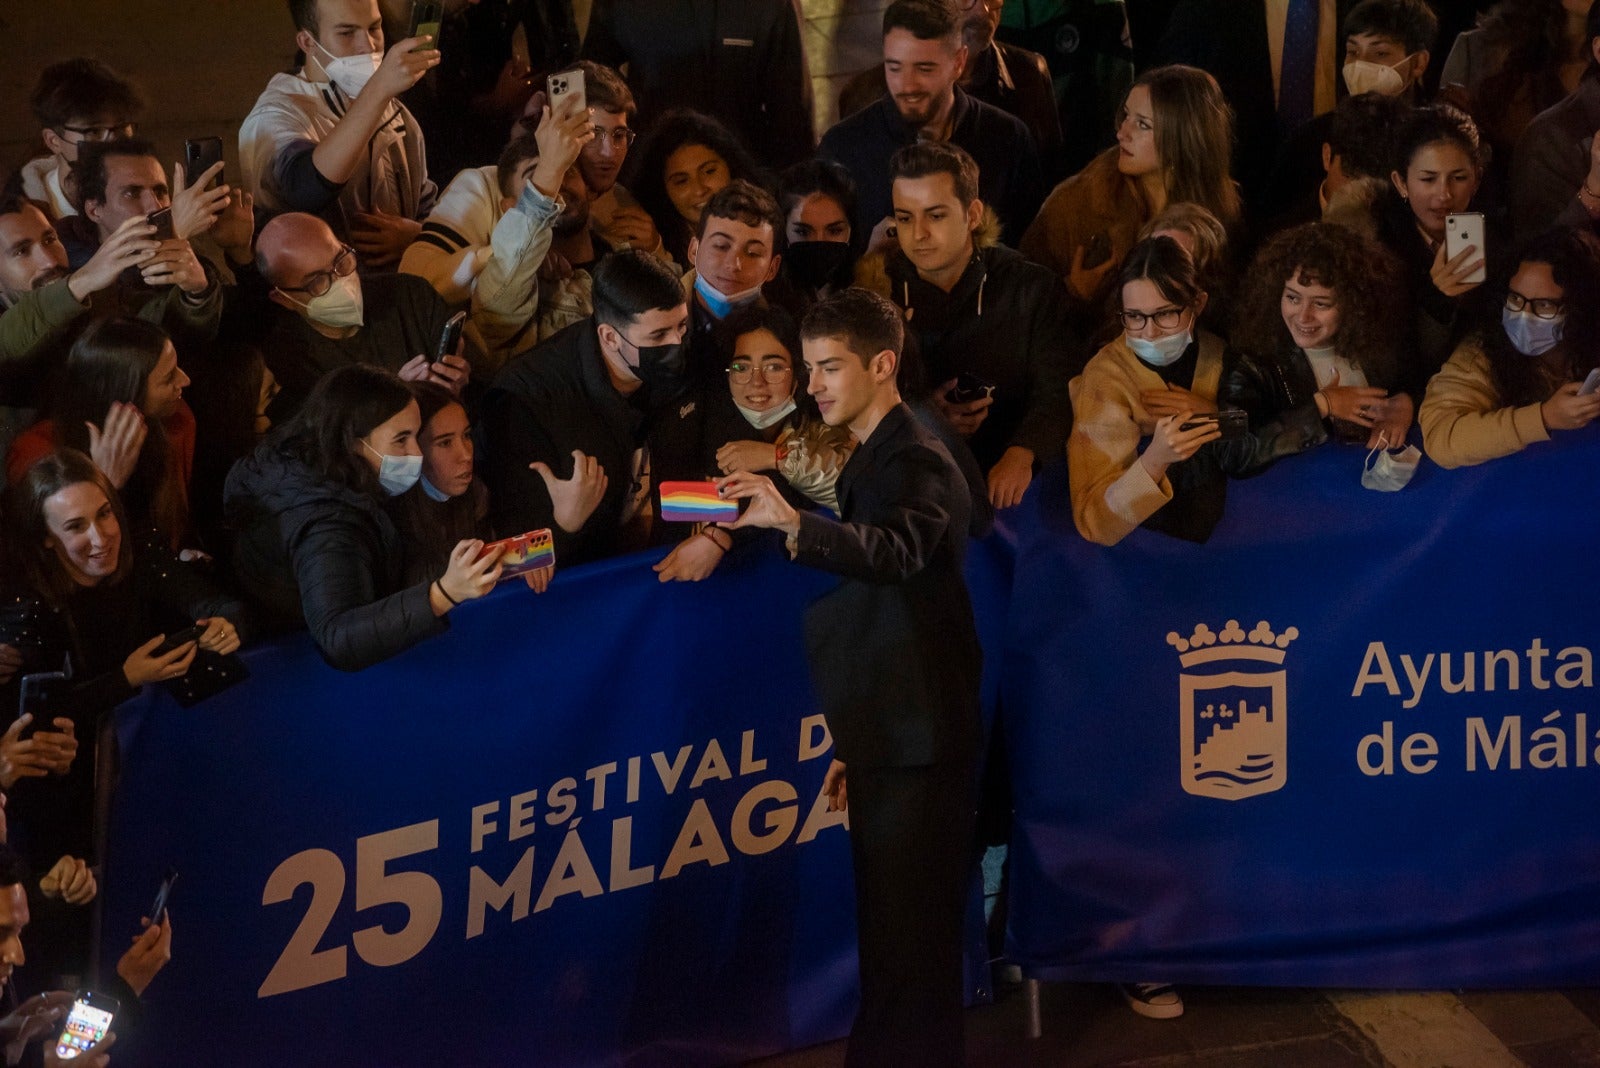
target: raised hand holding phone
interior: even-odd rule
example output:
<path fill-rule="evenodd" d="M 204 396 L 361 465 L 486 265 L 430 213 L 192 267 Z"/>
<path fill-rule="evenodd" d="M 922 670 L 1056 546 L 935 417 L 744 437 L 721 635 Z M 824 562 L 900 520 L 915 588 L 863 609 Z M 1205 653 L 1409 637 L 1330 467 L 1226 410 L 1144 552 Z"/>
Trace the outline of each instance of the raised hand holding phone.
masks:
<path fill-rule="evenodd" d="M 799 534 L 799 514 L 784 498 L 767 476 L 749 472 L 738 472 L 715 481 L 722 498 L 732 501 L 744 500 L 749 502 L 736 521 L 719 523 L 719 526 L 729 529 L 756 527 L 781 530 L 790 535 Z"/>

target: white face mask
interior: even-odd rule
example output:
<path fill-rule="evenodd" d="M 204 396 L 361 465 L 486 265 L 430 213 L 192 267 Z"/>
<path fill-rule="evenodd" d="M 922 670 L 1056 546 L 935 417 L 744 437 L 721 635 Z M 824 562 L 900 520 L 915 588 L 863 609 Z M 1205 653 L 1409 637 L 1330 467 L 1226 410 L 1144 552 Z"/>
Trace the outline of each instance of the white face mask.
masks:
<path fill-rule="evenodd" d="M 1368 489 L 1384 492 L 1395 492 L 1404 488 L 1416 473 L 1422 454 L 1414 445 L 1393 452 L 1385 451 L 1386 435 L 1380 434 L 1378 445 L 1368 453 L 1361 478 L 1362 485 Z"/>
<path fill-rule="evenodd" d="M 736 404 L 739 412 L 754 429 L 764 430 L 779 422 L 797 409 L 797 405 L 792 394 L 788 399 L 781 404 L 764 411 L 753 410 Z"/>
<path fill-rule="evenodd" d="M 364 302 L 359 275 L 353 274 L 337 278 L 327 292 L 308 301 L 301 301 L 279 289 L 280 294 L 303 309 L 305 317 L 312 321 L 331 328 L 359 327 L 364 325 Z"/>
<path fill-rule="evenodd" d="M 1397 96 L 1406 89 L 1406 80 L 1395 67 L 1366 60 L 1356 60 L 1344 64 L 1342 70 L 1343 78 L 1350 94 L 1356 96 L 1369 91 L 1392 97 Z M 1406 63 L 1412 57 L 1408 56 L 1399 62 Z"/>
<path fill-rule="evenodd" d="M 361 444 L 381 460 L 378 475 L 380 484 L 387 494 L 397 496 L 409 490 L 418 482 L 422 475 L 423 461 L 421 455 L 410 455 L 394 456 L 380 453 L 363 439 Z"/>
<path fill-rule="evenodd" d="M 1192 331 L 1187 329 L 1152 340 L 1130 337 L 1126 337 L 1127 344 L 1141 361 L 1153 367 L 1164 367 L 1172 364 L 1181 358 L 1193 340 Z"/>
<path fill-rule="evenodd" d="M 313 44 L 329 58 L 318 61 L 331 81 L 350 97 L 357 97 L 382 63 L 383 55 L 382 51 L 342 57 L 336 57 L 313 38 Z"/>

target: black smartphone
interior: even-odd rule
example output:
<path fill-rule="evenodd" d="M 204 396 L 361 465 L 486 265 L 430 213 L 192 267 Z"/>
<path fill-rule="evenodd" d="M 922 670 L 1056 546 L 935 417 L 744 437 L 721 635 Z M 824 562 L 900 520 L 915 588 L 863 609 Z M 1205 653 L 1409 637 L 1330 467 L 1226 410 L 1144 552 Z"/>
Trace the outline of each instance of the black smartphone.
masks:
<path fill-rule="evenodd" d="M 1111 247 L 1109 235 L 1106 231 L 1100 231 L 1091 236 L 1084 246 L 1084 253 L 1081 267 L 1085 270 L 1092 270 L 1101 266 L 1109 260 L 1111 255 Z"/>
<path fill-rule="evenodd" d="M 1220 440 L 1231 440 L 1242 436 L 1248 431 L 1248 415 L 1243 409 L 1225 409 L 1218 412 L 1199 415 L 1180 425 L 1179 430 L 1186 431 L 1212 423 L 1216 423 L 1220 431 Z"/>
<path fill-rule="evenodd" d="M 116 999 L 93 991 L 82 990 L 78 992 L 56 1045 L 56 1057 L 62 1060 L 74 1059 L 103 1039 L 110 1029 L 120 1005 Z"/>
<path fill-rule="evenodd" d="M 42 672 L 23 675 L 20 681 L 20 692 L 18 708 L 18 715 L 31 714 L 33 718 L 21 737 L 28 736 L 41 729 L 48 727 L 53 729 L 52 719 L 58 704 L 57 696 L 68 678 L 66 672 Z"/>
<path fill-rule="evenodd" d="M 172 240 L 175 236 L 171 207 L 166 207 L 151 213 L 147 216 L 147 221 L 156 228 L 153 237 L 159 241 Z"/>
<path fill-rule="evenodd" d="M 466 315 L 465 311 L 456 313 L 448 319 L 443 328 L 432 362 L 436 364 L 443 360 L 446 356 L 454 355 L 458 349 Z"/>
<path fill-rule="evenodd" d="M 438 40 L 442 21 L 442 6 L 438 3 L 418 1 L 412 4 L 411 15 L 407 37 L 411 38 L 426 36 L 431 38 L 429 47 L 416 49 L 418 51 L 437 51 L 439 46 Z"/>
<path fill-rule="evenodd" d="M 204 625 L 195 625 L 168 634 L 162 643 L 150 655 L 158 657 L 166 655 L 183 646 L 192 642 L 197 642 L 206 629 Z"/>
<path fill-rule="evenodd" d="M 169 868 L 159 886 L 150 910 L 147 914 L 152 926 L 159 925 L 164 919 L 169 897 L 178 875 L 176 868 Z"/>
<path fill-rule="evenodd" d="M 963 372 L 957 376 L 956 383 L 945 395 L 949 402 L 957 404 L 966 404 L 992 396 L 996 387 L 980 377 L 969 372 Z"/>
<path fill-rule="evenodd" d="M 185 140 L 185 170 L 187 183 L 192 187 L 207 170 L 223 160 L 223 144 L 220 136 Z M 225 184 L 226 179 L 225 171 L 220 171 L 214 180 L 214 184 Z"/>

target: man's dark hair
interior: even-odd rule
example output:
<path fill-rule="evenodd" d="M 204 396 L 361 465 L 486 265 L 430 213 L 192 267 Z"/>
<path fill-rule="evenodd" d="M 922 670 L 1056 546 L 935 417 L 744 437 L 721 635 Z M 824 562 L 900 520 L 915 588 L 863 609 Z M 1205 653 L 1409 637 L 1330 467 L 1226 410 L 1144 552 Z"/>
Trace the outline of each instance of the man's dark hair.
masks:
<path fill-rule="evenodd" d="M 104 118 L 116 123 L 137 121 L 144 109 L 144 98 L 133 84 L 104 63 L 94 59 L 81 57 L 65 60 L 51 65 L 42 71 L 29 98 L 30 107 L 40 127 L 59 130 L 72 120 L 91 121 Z"/>
<path fill-rule="evenodd" d="M 919 40 L 959 40 L 962 21 L 948 0 L 894 0 L 883 13 L 882 34 L 886 37 L 892 29 L 903 29 Z"/>
<path fill-rule="evenodd" d="M 1408 54 L 1432 50 L 1438 37 L 1438 20 L 1436 15 L 1424 0 L 1362 0 L 1345 18 L 1342 28 L 1343 39 L 1358 35 L 1369 35 L 1389 38 L 1400 42 Z"/>
<path fill-rule="evenodd" d="M 7 887 L 26 883 L 30 876 L 27 866 L 19 854 L 7 845 L 0 842 L 0 887 Z"/>
<path fill-rule="evenodd" d="M 104 203 L 106 195 L 106 160 L 113 158 L 140 157 L 159 158 L 153 143 L 143 139 L 131 138 L 104 142 L 86 142 L 81 145 L 77 161 L 71 165 L 71 173 L 75 183 L 80 206 L 91 200 Z"/>
<path fill-rule="evenodd" d="M 867 289 L 851 286 L 817 303 L 806 314 L 801 326 L 801 339 L 831 338 L 839 341 L 866 366 L 875 355 L 886 350 L 893 352 L 898 363 L 904 345 L 904 322 L 901 311 L 888 299 Z"/>
<path fill-rule="evenodd" d="M 631 125 L 637 113 L 636 102 L 627 84 L 616 70 L 608 66 L 589 60 L 578 60 L 571 69 L 578 69 L 584 72 L 586 101 L 590 108 L 598 108 L 613 114 L 624 114 Z"/>
<path fill-rule="evenodd" d="M 520 195 L 519 189 L 506 189 L 507 181 L 513 172 L 527 160 L 537 158 L 541 153 L 535 136 L 531 133 L 525 133 L 512 138 L 502 151 L 497 163 L 497 179 L 502 195 L 513 197 Z"/>
<path fill-rule="evenodd" d="M 1373 92 L 1347 97 L 1339 102 L 1332 115 L 1328 139 L 1331 155 L 1340 160 L 1342 173 L 1348 178 L 1372 177 L 1387 179 L 1393 164 L 1394 151 L 1393 136 L 1405 121 L 1411 109 L 1409 104 L 1401 98 Z"/>
<path fill-rule="evenodd" d="M 627 250 L 606 255 L 593 270 L 592 301 L 596 321 L 619 329 L 627 326 L 645 312 L 657 310 L 669 311 L 685 304 L 686 299 L 680 278 L 654 255 L 637 250 Z"/>
<path fill-rule="evenodd" d="M 784 232 L 784 218 L 774 197 L 764 189 L 747 181 L 735 179 L 711 196 L 702 212 L 695 237 L 703 239 L 711 218 L 733 219 L 752 227 L 771 226 L 774 234 L 774 249 Z"/>
<path fill-rule="evenodd" d="M 296 30 L 305 30 L 316 36 L 318 32 L 318 0 L 288 0 L 288 9 Z"/>
<path fill-rule="evenodd" d="M 13 214 L 19 214 L 30 208 L 38 209 L 49 221 L 49 213 L 39 202 L 19 193 L 14 193 L 7 195 L 0 195 L 0 217 Z"/>
<path fill-rule="evenodd" d="M 916 142 L 896 150 L 890 162 L 891 181 L 902 178 L 915 179 L 938 174 L 950 174 L 959 202 L 965 207 L 979 198 L 979 171 L 977 163 L 964 149 L 951 144 L 939 142 Z"/>

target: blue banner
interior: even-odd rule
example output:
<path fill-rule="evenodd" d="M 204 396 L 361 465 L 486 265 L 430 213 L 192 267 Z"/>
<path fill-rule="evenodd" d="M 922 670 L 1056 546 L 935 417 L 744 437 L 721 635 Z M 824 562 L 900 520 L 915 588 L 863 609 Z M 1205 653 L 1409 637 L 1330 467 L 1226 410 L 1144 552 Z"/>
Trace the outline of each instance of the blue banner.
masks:
<path fill-rule="evenodd" d="M 1226 519 L 1203 547 L 1142 531 L 1111 549 L 1088 544 L 1073 532 L 1064 471 L 1051 470 L 1021 508 L 1004 703 L 1016 794 L 1010 949 L 1027 974 L 1041 978 L 1387 987 L 1579 984 L 1600 980 L 1600 707 L 1593 688 L 1600 564 L 1595 539 L 1600 457 L 1592 432 L 1477 468 L 1447 472 L 1425 462 L 1410 487 L 1391 495 L 1361 487 L 1361 451 L 1331 445 L 1283 463 L 1258 478 L 1230 484 Z"/>
<path fill-rule="evenodd" d="M 171 1065 L 178 1050 L 228 1051 L 230 1064 L 708 1065 L 745 1060 L 842 1036 L 856 1002 L 855 926 L 846 824 L 818 795 L 832 746 L 812 692 L 800 631 L 803 608 L 836 580 L 767 552 L 732 556 L 703 584 L 658 584 L 649 554 L 562 572 L 542 597 L 514 583 L 451 614 L 451 632 L 358 675 L 330 670 L 302 635 L 247 654 L 252 679 L 188 711 L 153 693 L 119 711 L 122 775 L 114 798 L 102 952 L 108 966 L 126 946 L 168 865 L 182 873 L 172 900 L 174 958 L 147 993 L 145 1020 L 117 1051 L 118 1065 Z M 969 569 L 986 642 L 997 651 L 1006 620 L 1007 552 L 1001 543 L 974 546 Z"/>

